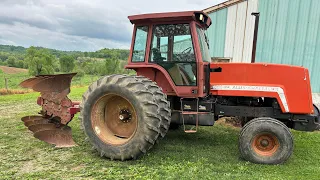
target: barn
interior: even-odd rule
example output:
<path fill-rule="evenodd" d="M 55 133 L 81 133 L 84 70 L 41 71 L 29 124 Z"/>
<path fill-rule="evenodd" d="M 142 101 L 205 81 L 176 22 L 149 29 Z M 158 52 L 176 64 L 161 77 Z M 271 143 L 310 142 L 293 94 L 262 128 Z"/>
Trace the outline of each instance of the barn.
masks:
<path fill-rule="evenodd" d="M 303 66 L 309 69 L 311 78 L 312 91 L 316 93 L 320 93 L 320 12 L 320 0 L 230 0 L 202 10 L 210 16 L 212 20 L 212 24 L 207 33 L 209 40 L 211 57 L 215 59 L 224 59 L 233 62 L 241 62 L 246 63 L 251 62 L 255 17 L 250 14 L 253 12 L 260 12 L 260 17 L 256 53 L 256 62 L 262 62 L 294 65 Z"/>

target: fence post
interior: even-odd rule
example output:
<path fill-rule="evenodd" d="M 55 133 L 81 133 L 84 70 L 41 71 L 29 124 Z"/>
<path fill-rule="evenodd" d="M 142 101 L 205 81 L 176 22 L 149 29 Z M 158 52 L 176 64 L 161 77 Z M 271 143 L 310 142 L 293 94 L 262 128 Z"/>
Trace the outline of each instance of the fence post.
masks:
<path fill-rule="evenodd" d="M 8 79 L 5 77 L 4 76 L 5 80 L 5 86 L 7 93 L 8 91 Z"/>

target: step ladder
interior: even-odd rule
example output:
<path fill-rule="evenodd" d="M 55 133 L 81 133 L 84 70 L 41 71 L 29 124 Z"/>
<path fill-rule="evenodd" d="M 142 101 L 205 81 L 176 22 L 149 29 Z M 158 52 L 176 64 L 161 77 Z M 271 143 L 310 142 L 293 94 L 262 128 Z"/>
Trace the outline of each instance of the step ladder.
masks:
<path fill-rule="evenodd" d="M 196 108 L 197 110 L 196 112 L 192 111 L 184 111 L 183 104 L 183 98 L 180 99 L 181 105 L 181 115 L 183 123 L 184 132 L 187 133 L 196 133 L 198 129 L 198 120 L 199 116 L 198 118 L 199 112 L 199 98 L 195 98 L 197 99 L 197 104 Z M 187 115 L 196 115 L 196 125 L 194 126 L 190 129 L 186 129 L 185 123 L 184 120 L 184 116 Z"/>

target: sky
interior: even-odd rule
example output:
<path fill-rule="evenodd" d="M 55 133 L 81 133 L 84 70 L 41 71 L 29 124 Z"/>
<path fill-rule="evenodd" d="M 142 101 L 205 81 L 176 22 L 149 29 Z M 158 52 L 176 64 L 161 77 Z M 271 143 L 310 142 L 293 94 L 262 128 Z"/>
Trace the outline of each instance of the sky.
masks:
<path fill-rule="evenodd" d="M 132 25 L 127 18 L 130 15 L 160 12 L 166 12 L 196 10 L 202 10 L 226 0 L 158 0 L 154 1 L 150 0 L 0 0 L 0 44 L 14 45 L 27 47 L 32 46 L 39 46 L 61 50 L 95 51 L 104 48 L 116 48 L 129 49 L 132 33 Z"/>

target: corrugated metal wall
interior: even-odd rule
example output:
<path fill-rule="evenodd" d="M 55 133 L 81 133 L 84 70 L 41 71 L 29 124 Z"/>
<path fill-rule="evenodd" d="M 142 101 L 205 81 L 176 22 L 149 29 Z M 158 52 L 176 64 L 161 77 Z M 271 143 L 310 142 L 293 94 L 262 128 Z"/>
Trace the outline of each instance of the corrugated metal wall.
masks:
<path fill-rule="evenodd" d="M 208 14 L 211 18 L 213 23 L 209 29 L 208 28 L 208 32 L 210 43 L 210 52 L 212 57 L 227 57 L 232 58 L 232 62 L 250 62 L 251 58 L 251 53 L 253 36 L 254 24 L 254 17 L 250 15 L 252 12 L 256 12 L 258 8 L 258 0 L 248 0 L 218 11 Z"/>
<path fill-rule="evenodd" d="M 232 58 L 232 62 L 250 62 L 251 58 L 254 24 L 254 17 L 250 13 L 260 11 L 260 17 L 259 30 L 257 46 L 256 62 L 262 62 L 288 64 L 303 66 L 309 69 L 312 87 L 312 92 L 320 92 L 320 58 L 320 30 L 320 0 L 248 0 L 209 14 L 213 21 L 213 25 L 209 28 L 208 32 L 210 43 L 210 52 L 212 57 L 225 57 Z"/>
<path fill-rule="evenodd" d="M 311 78 L 312 90 L 314 92 L 320 92 L 320 44 L 320 0 L 259 0 L 259 10 L 261 14 L 260 16 L 259 31 L 257 45 L 257 62 L 264 62 L 288 64 L 303 66 L 309 69 Z"/>
<path fill-rule="evenodd" d="M 210 45 L 210 53 L 211 57 L 223 57 L 224 55 L 224 48 L 226 33 L 227 10 L 227 9 L 223 9 L 214 13 L 209 14 L 210 17 L 212 21 L 212 24 L 207 31 L 207 33 Z"/>

